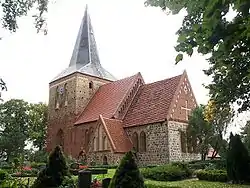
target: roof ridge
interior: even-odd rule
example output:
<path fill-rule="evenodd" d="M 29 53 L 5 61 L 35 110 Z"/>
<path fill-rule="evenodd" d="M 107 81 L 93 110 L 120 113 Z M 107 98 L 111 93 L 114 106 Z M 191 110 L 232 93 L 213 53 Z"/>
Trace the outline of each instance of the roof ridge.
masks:
<path fill-rule="evenodd" d="M 179 75 L 171 77 L 161 80 L 160 80 L 153 82 L 145 84 L 145 86 L 151 85 L 154 84 L 161 82 L 162 82 L 172 79 L 179 77 L 180 77 L 184 74 L 179 74 Z"/>
<path fill-rule="evenodd" d="M 122 120 L 110 118 L 105 117 L 101 115 L 103 119 L 115 121 L 124 122 Z"/>
<path fill-rule="evenodd" d="M 129 86 L 129 88 L 122 98 L 119 104 L 112 115 L 113 117 L 115 115 L 117 111 L 120 107 L 124 100 L 127 95 L 128 95 L 129 91 L 136 81 L 137 79 L 135 78 L 138 78 L 140 74 L 139 71 L 138 73 L 134 75 L 135 79 L 133 82 L 132 80 L 132 82 Z"/>

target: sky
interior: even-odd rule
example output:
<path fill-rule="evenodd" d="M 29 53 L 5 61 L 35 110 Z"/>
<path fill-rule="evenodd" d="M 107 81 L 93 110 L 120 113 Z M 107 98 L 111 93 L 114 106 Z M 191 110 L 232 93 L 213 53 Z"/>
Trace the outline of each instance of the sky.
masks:
<path fill-rule="evenodd" d="M 208 91 L 202 85 L 209 83 L 210 79 L 204 75 L 202 70 L 207 69 L 209 65 L 204 56 L 195 53 L 192 57 L 185 56 L 183 61 L 175 66 L 175 58 L 177 54 L 174 48 L 177 39 L 176 32 L 180 27 L 185 14 L 184 10 L 177 15 L 168 15 L 159 8 L 153 7 L 144 7 L 144 0 L 104 0 L 106 1 L 96 0 L 87 1 L 81 0 L 57 0 L 50 4 L 47 16 L 48 28 L 48 35 L 38 34 L 36 32 L 31 15 L 20 19 L 19 22 L 19 29 L 16 33 L 12 34 L 2 29 L 0 31 L 0 37 L 4 37 L 0 41 L 0 75 L 7 84 L 9 90 L 1 95 L 5 101 L 14 98 L 23 99 L 29 102 L 48 102 L 49 86 L 49 82 L 59 73 L 68 66 L 71 56 L 78 31 L 84 13 L 86 2 L 88 6 L 101 62 L 104 68 L 114 75 L 118 79 L 133 75 L 140 71 L 146 83 L 152 82 L 180 74 L 186 70 L 198 103 L 206 104 L 208 99 Z"/>

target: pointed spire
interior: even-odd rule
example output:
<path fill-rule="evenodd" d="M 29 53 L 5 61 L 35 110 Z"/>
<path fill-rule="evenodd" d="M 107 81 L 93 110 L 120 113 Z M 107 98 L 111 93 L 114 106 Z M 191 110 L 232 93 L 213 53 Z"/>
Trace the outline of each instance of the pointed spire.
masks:
<path fill-rule="evenodd" d="M 75 72 L 79 72 L 106 79 L 111 80 L 115 80 L 115 78 L 107 71 L 102 67 L 100 61 L 99 57 L 93 29 L 91 23 L 91 21 L 88 10 L 88 6 L 86 4 L 84 16 L 82 20 L 81 24 L 77 37 L 72 55 L 69 65 L 69 67 L 56 77 L 53 81 L 66 76 Z"/>

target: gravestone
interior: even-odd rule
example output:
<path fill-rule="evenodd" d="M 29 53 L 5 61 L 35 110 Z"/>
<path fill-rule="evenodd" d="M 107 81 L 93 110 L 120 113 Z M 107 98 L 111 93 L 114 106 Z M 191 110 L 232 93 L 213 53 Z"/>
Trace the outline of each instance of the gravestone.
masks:
<path fill-rule="evenodd" d="M 90 188 L 91 182 L 91 173 L 90 171 L 86 171 L 82 170 L 84 171 L 80 171 L 78 177 L 78 188 Z"/>
<path fill-rule="evenodd" d="M 108 188 L 111 180 L 111 178 L 106 178 L 102 180 L 102 187 L 104 188 Z"/>

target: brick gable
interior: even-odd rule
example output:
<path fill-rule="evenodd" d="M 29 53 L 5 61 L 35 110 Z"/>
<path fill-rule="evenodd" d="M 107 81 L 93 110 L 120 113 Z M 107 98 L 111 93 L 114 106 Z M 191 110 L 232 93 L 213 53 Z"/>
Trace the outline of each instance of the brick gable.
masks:
<path fill-rule="evenodd" d="M 184 72 L 180 80 L 179 84 L 177 88 L 173 99 L 170 106 L 168 117 L 169 120 L 173 120 L 182 122 L 186 122 L 188 121 L 187 116 L 190 115 L 191 111 L 197 106 L 197 104 L 192 88 L 187 75 L 185 71 Z"/>

